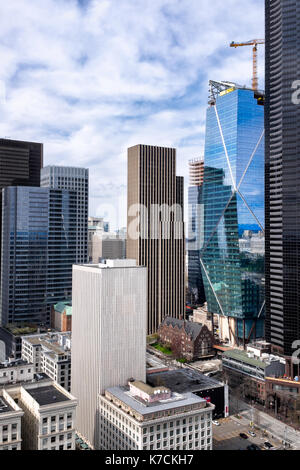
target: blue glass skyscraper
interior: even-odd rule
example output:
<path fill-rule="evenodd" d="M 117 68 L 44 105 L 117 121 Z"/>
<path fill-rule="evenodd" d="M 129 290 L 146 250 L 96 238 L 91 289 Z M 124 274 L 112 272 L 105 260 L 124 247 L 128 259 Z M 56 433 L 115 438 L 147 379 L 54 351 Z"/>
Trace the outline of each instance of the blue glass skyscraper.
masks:
<path fill-rule="evenodd" d="M 204 165 L 203 201 L 204 207 L 203 242 L 200 254 L 200 259 L 208 311 L 234 319 L 234 329 L 229 327 L 236 341 L 245 343 L 249 339 L 264 336 L 264 159 L 264 97 L 262 93 L 229 84 L 211 82 L 212 94 L 207 114 Z"/>

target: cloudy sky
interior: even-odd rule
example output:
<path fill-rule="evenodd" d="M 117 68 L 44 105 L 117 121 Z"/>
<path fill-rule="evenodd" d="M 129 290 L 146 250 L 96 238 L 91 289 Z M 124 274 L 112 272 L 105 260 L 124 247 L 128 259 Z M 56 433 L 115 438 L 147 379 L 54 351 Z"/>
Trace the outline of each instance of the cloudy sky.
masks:
<path fill-rule="evenodd" d="M 205 123 L 209 79 L 235 81 L 241 84 L 251 85 L 252 65 L 250 47 L 234 49 L 228 47 L 231 41 L 243 41 L 264 37 L 264 0 L 116 0 L 11 0 L 0 2 L 0 137 L 44 142 L 44 165 L 53 164 L 88 167 L 90 171 L 90 215 L 105 215 L 111 219 L 113 227 L 126 225 L 127 148 L 138 143 L 177 147 L 177 174 L 185 176 L 188 184 L 188 160 L 203 155 Z M 263 87 L 263 46 L 259 54 L 260 87 Z"/>

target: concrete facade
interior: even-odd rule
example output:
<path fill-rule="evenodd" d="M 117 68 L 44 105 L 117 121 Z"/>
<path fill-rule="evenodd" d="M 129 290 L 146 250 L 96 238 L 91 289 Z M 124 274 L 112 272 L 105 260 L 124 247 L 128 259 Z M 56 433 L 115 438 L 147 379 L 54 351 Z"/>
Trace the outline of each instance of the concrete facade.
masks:
<path fill-rule="evenodd" d="M 97 425 L 97 398 L 99 393 L 103 394 L 107 388 L 120 385 L 125 385 L 131 377 L 144 381 L 146 377 L 146 343 L 147 269 L 143 267 L 137 267 L 134 260 L 108 260 L 107 264 L 73 266 L 72 333 L 72 393 L 78 398 L 79 402 L 77 426 L 78 434 L 84 437 L 92 447 L 98 448 Z"/>
<path fill-rule="evenodd" d="M 148 270 L 148 334 L 156 333 L 161 322 L 167 316 L 178 318 L 185 316 L 185 244 L 183 208 L 183 177 L 176 176 L 176 149 L 144 145 L 137 145 L 128 149 L 128 187 L 127 236 L 127 258 L 136 259 L 138 265 L 147 266 Z"/>
<path fill-rule="evenodd" d="M 102 428 L 100 434 L 101 450 L 212 450 L 212 413 L 215 406 L 208 403 L 203 399 L 191 393 L 177 394 L 170 391 L 171 397 L 167 400 L 157 401 L 153 404 L 148 400 L 136 399 L 136 392 L 125 387 L 114 387 L 107 390 L 104 396 L 99 396 Z"/>
<path fill-rule="evenodd" d="M 0 395 L 0 450 L 21 450 L 21 445 L 22 441 L 21 434 L 21 421 L 24 414 L 22 410 L 9 395 L 4 389 Z"/>
<path fill-rule="evenodd" d="M 11 387 L 5 390 L 12 403 L 17 400 L 19 408 L 23 411 L 22 424 L 22 450 L 75 450 L 75 427 L 77 400 L 63 388 L 49 379 L 22 386 Z"/>

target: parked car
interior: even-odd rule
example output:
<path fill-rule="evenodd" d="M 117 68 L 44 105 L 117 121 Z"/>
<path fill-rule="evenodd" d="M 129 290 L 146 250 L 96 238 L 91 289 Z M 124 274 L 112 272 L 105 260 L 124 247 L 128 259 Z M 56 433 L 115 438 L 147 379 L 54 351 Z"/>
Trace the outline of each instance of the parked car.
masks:
<path fill-rule="evenodd" d="M 268 441 L 264 442 L 264 444 L 265 448 L 269 449 L 273 448 L 273 445 L 269 442 Z"/>
<path fill-rule="evenodd" d="M 253 431 L 249 431 L 249 435 L 253 437 L 256 437 L 256 435 Z"/>
<path fill-rule="evenodd" d="M 242 439 L 248 439 L 248 437 L 245 433 L 241 433 L 239 434 Z"/>
<path fill-rule="evenodd" d="M 254 444 L 252 444 L 248 446 L 247 445 L 247 450 L 261 450 L 259 446 L 253 443 Z"/>
<path fill-rule="evenodd" d="M 220 423 L 216 420 L 212 420 L 212 423 L 217 426 L 220 426 Z"/>

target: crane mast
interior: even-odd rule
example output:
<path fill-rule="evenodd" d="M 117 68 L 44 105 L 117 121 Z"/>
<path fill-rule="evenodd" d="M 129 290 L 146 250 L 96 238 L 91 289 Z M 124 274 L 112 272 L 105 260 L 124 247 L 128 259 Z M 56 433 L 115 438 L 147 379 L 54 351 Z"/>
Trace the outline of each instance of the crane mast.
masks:
<path fill-rule="evenodd" d="M 252 85 L 252 89 L 255 91 L 259 90 L 258 89 L 258 65 L 257 52 L 257 48 L 258 44 L 265 44 L 265 40 L 261 39 L 255 39 L 245 42 L 238 43 L 234 42 L 231 43 L 230 46 L 235 48 L 245 46 L 253 46 L 252 50 L 253 52 L 253 70 Z"/>

